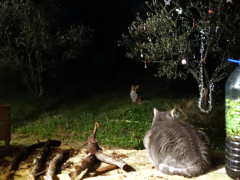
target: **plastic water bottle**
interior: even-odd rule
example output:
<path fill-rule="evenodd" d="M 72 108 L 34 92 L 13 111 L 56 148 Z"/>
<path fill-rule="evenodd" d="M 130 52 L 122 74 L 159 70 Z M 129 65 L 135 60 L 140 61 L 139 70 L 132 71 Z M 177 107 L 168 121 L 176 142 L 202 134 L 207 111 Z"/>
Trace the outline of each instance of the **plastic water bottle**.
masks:
<path fill-rule="evenodd" d="M 228 176 L 234 179 L 240 179 L 240 60 L 228 59 L 228 61 L 230 61 L 238 64 L 238 65 L 228 78 L 226 83 L 225 86 L 225 112 L 226 130 L 226 134 L 225 155 L 225 163 L 226 161 L 225 168 L 228 175 Z"/>

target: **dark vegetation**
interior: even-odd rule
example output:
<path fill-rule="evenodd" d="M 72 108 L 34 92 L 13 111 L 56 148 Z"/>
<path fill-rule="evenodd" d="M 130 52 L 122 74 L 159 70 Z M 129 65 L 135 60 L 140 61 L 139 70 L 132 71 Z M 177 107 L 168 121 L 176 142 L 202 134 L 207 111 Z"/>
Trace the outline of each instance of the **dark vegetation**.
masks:
<path fill-rule="evenodd" d="M 98 121 L 100 125 L 98 135 L 98 140 L 103 145 L 107 146 L 143 149 L 142 141 L 144 134 L 149 127 L 152 119 L 152 112 L 154 106 L 162 110 L 168 110 L 174 107 L 180 108 L 187 114 L 190 123 L 194 124 L 198 128 L 206 132 L 210 138 L 213 149 L 219 149 L 223 150 L 225 134 L 224 125 L 224 94 L 217 94 L 217 99 L 213 112 L 207 115 L 200 112 L 197 107 L 197 99 L 195 96 L 196 89 L 191 88 L 191 80 L 187 81 L 172 81 L 160 80 L 150 76 L 145 80 L 146 76 L 136 79 L 135 82 L 140 83 L 140 91 L 143 98 L 143 104 L 139 105 L 131 103 L 129 93 L 131 80 L 126 77 L 120 76 L 117 81 L 103 79 L 86 81 L 80 84 L 68 84 L 65 88 L 58 91 L 58 95 L 50 95 L 42 97 L 33 97 L 23 91 L 21 92 L 19 87 L 8 86 L 7 91 L 1 93 L 1 104 L 11 104 L 12 136 L 12 144 L 30 144 L 38 140 L 51 139 L 59 139 L 65 143 L 78 145 L 82 143 L 89 134 L 94 123 Z M 20 90 L 16 92 L 16 87 Z M 223 93 L 223 87 L 218 87 L 222 89 Z"/>

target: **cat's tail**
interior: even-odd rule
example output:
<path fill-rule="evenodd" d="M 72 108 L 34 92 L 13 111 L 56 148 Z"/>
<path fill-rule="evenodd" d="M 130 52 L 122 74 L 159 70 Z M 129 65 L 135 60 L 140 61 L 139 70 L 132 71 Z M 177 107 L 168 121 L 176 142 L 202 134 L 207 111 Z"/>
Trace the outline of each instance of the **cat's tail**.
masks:
<path fill-rule="evenodd" d="M 195 177 L 205 173 L 209 170 L 210 165 L 209 162 L 205 161 L 198 161 L 193 164 L 189 165 L 183 164 L 178 164 L 178 167 L 170 166 L 171 165 L 161 163 L 158 167 L 161 172 L 166 174 L 173 175 L 179 175 L 191 178 L 191 177 Z"/>

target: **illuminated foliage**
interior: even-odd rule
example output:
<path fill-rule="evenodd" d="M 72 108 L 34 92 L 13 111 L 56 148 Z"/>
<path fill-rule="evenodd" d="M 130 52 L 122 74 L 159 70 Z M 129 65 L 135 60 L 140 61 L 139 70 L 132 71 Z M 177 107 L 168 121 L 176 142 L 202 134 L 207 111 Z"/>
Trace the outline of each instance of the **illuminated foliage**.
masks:
<path fill-rule="evenodd" d="M 204 112 L 211 112 L 212 92 L 216 84 L 228 75 L 232 67 L 225 59 L 232 56 L 232 52 L 239 41 L 239 32 L 240 22 L 239 5 L 221 0 L 211 0 L 189 1 L 171 0 L 170 4 L 166 4 L 162 1 L 158 1 L 146 2 L 147 9 L 145 13 L 141 14 L 137 14 L 136 18 L 129 27 L 129 34 L 122 34 L 122 39 L 119 44 L 125 47 L 127 52 L 127 57 L 143 62 L 146 66 L 151 63 L 159 69 L 156 74 L 158 77 L 177 78 L 181 78 L 185 79 L 188 75 L 192 75 L 199 85 L 199 90 L 200 94 L 199 105 L 200 109 Z"/>
<path fill-rule="evenodd" d="M 55 65 L 60 62 L 68 59 L 75 58 L 83 51 L 82 48 L 88 45 L 90 41 L 90 29 L 83 26 L 71 26 L 61 30 L 53 21 L 54 17 L 47 14 L 43 7 L 41 9 L 41 4 L 28 0 L 2 0 L 0 4 L 0 65 L 6 64 L 13 67 L 22 72 L 25 84 L 34 95 L 41 96 L 44 94 L 43 77 L 45 73 L 51 74 L 50 70 Z"/>

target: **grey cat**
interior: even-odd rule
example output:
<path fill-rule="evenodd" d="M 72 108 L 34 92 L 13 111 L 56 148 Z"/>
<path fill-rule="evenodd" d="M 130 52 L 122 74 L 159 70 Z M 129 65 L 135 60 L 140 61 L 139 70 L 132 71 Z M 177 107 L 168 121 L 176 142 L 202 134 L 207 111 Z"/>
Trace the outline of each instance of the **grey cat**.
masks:
<path fill-rule="evenodd" d="M 179 120 L 175 115 L 175 110 L 170 111 L 166 112 L 161 112 L 154 108 L 153 113 L 153 118 L 152 125 L 145 135 L 144 140 L 144 145 L 148 152 L 150 158 L 154 166 L 162 173 L 173 175 L 179 175 L 187 177 L 192 177 L 200 175 L 208 171 L 210 167 L 209 152 L 207 141 L 207 137 L 203 134 L 197 131 L 190 125 L 184 122 Z"/>

